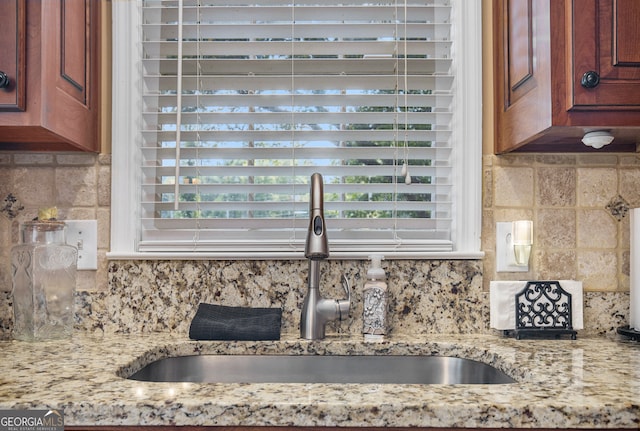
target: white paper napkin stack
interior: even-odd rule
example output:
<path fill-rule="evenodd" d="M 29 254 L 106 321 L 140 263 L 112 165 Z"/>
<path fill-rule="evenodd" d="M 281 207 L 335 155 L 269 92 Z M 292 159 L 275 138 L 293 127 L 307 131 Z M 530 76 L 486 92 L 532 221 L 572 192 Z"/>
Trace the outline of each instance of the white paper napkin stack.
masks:
<path fill-rule="evenodd" d="M 490 327 L 499 330 L 511 330 L 515 329 L 515 295 L 523 289 L 526 285 L 528 281 L 490 281 Z M 582 282 L 573 280 L 559 280 L 558 282 L 563 289 L 572 295 L 572 326 L 574 330 L 578 330 L 583 329 L 583 295 Z"/>

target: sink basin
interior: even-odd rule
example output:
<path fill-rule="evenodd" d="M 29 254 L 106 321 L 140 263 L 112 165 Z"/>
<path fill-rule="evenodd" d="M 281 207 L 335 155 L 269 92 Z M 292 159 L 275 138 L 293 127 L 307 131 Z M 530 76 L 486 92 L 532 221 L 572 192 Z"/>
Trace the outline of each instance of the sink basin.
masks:
<path fill-rule="evenodd" d="M 478 361 L 454 357 L 434 356 L 368 356 L 362 355 L 348 356 L 286 355 L 196 355 L 190 356 L 171 357 L 152 362 L 128 378 L 133 380 L 159 382 L 239 383 L 314 383 L 431 384 L 495 384 L 516 383 L 513 379 L 498 369 Z"/>

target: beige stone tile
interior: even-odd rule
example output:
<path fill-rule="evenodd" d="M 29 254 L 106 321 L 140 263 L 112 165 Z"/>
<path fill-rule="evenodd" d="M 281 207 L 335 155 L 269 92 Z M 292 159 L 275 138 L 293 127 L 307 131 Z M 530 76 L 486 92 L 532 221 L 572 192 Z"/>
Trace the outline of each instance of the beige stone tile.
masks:
<path fill-rule="evenodd" d="M 632 212 L 628 212 L 624 218 L 618 222 L 619 229 L 618 230 L 619 239 L 618 246 L 622 249 L 630 249 L 630 226 L 631 216 Z"/>
<path fill-rule="evenodd" d="M 60 167 L 55 170 L 55 180 L 57 196 L 57 200 L 60 205 L 73 206 L 95 206 L 97 203 L 97 185 L 96 170 L 94 166 L 89 166 L 85 167 Z"/>
<path fill-rule="evenodd" d="M 51 206 L 57 205 L 55 189 L 55 171 L 53 167 L 37 167 L 32 166 L 28 167 L 20 167 L 15 169 L 15 174 L 14 181 L 15 191 L 24 205 L 36 207 Z"/>
<path fill-rule="evenodd" d="M 9 193 L 13 193 L 14 196 L 21 200 L 20 197 L 14 187 L 13 180 L 14 177 L 12 169 L 2 168 L 0 171 L 0 201 L 5 199 Z"/>
<path fill-rule="evenodd" d="M 92 166 L 96 163 L 97 157 L 94 153 L 63 153 L 56 156 L 56 160 L 59 166 L 69 165 L 72 166 Z"/>
<path fill-rule="evenodd" d="M 502 208 L 498 209 L 493 210 L 494 223 L 501 222 L 511 222 L 517 220 L 534 220 L 534 210 L 531 208 Z M 495 230 L 495 225 L 493 227 Z"/>
<path fill-rule="evenodd" d="M 620 292 L 629 292 L 630 288 L 630 281 L 629 276 L 621 275 L 618 281 L 618 287 L 617 291 Z"/>
<path fill-rule="evenodd" d="M 98 248 L 101 249 L 108 250 L 110 245 L 110 212 L 108 208 L 100 208 L 97 212 L 98 236 Z"/>
<path fill-rule="evenodd" d="M 640 165 L 640 155 L 632 154 L 621 154 L 619 157 L 619 164 L 622 166 L 636 166 Z"/>
<path fill-rule="evenodd" d="M 537 154 L 536 157 L 536 162 L 541 164 L 550 165 L 576 165 L 576 156 L 572 154 Z"/>
<path fill-rule="evenodd" d="M 536 197 L 538 206 L 575 206 L 576 182 L 576 172 L 575 168 L 569 167 L 542 167 L 537 169 L 536 176 L 537 184 Z"/>
<path fill-rule="evenodd" d="M 482 250 L 495 250 L 495 222 L 493 216 L 493 211 L 489 210 L 484 210 L 482 218 L 481 239 L 482 247 L 481 245 Z"/>
<path fill-rule="evenodd" d="M 482 289 L 487 292 L 489 291 L 490 281 L 496 279 L 496 274 L 494 269 L 496 268 L 495 255 L 495 250 L 487 250 L 484 257 L 483 262 L 483 284 Z"/>
<path fill-rule="evenodd" d="M 494 204 L 498 206 L 523 207 L 529 207 L 533 206 L 533 168 L 497 167 L 494 172 Z"/>
<path fill-rule="evenodd" d="M 512 154 L 508 154 L 495 156 L 494 161 L 494 166 L 522 166 L 531 167 L 535 160 L 535 156 L 528 154 L 518 154 L 514 153 Z"/>
<path fill-rule="evenodd" d="M 605 207 L 613 197 L 617 196 L 618 175 L 616 168 L 577 168 L 577 205 L 591 207 Z"/>
<path fill-rule="evenodd" d="M 98 171 L 98 180 L 97 193 L 98 205 L 103 206 L 110 206 L 110 202 L 111 196 L 110 192 L 111 190 L 111 169 L 110 165 L 101 165 L 97 167 Z"/>
<path fill-rule="evenodd" d="M 614 291 L 618 290 L 618 286 L 617 277 L 618 273 L 617 256 L 615 250 L 604 250 L 600 251 L 584 250 L 577 251 L 577 279 L 583 281 L 583 289 L 587 291 Z"/>
<path fill-rule="evenodd" d="M 62 215 L 65 217 L 60 217 L 69 220 L 92 220 L 96 219 L 96 209 L 93 207 L 74 207 L 67 209 L 62 209 Z"/>
<path fill-rule="evenodd" d="M 483 172 L 483 179 L 482 196 L 483 208 L 490 208 L 493 204 L 493 174 L 492 170 L 486 169 Z"/>
<path fill-rule="evenodd" d="M 609 165 L 613 167 L 618 163 L 619 159 L 617 155 L 608 153 L 596 153 L 594 154 L 579 154 L 577 157 L 577 161 L 579 165 L 590 166 L 604 166 Z"/>
<path fill-rule="evenodd" d="M 619 169 L 619 194 L 629 203 L 632 208 L 640 207 L 640 169 L 638 168 Z"/>
<path fill-rule="evenodd" d="M 536 260 L 535 265 L 538 270 L 537 274 L 539 279 L 550 280 L 577 279 L 576 254 L 575 250 L 543 250 L 535 254 Z"/>
<path fill-rule="evenodd" d="M 576 215 L 577 219 L 577 246 L 579 249 L 584 248 L 601 248 L 612 249 L 617 246 L 617 242 L 618 222 L 611 217 L 605 210 L 579 210 Z"/>
<path fill-rule="evenodd" d="M 95 282 L 94 287 L 96 291 L 108 291 L 108 273 L 109 261 L 106 257 L 104 252 L 99 251 L 98 260 L 98 269 L 96 272 Z"/>
<path fill-rule="evenodd" d="M 49 165 L 53 166 L 54 160 L 54 155 L 47 153 L 33 153 L 27 152 L 25 153 L 16 153 L 13 157 L 13 161 L 15 165 Z"/>
<path fill-rule="evenodd" d="M 620 253 L 620 261 L 621 267 L 620 272 L 620 276 L 626 278 L 627 283 L 629 282 L 630 270 L 630 252 L 629 250 L 625 250 Z M 628 288 L 628 284 L 627 284 L 627 288 Z"/>
<path fill-rule="evenodd" d="M 537 219 L 534 225 L 535 245 L 541 248 L 548 249 L 572 249 L 576 247 L 576 217 L 574 209 L 540 209 L 537 214 Z"/>

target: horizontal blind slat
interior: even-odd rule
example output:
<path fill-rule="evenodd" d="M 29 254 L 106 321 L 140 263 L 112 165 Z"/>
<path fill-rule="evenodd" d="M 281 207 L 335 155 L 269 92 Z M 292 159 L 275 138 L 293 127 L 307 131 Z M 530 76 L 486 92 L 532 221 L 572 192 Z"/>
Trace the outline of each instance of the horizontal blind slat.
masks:
<path fill-rule="evenodd" d="M 397 26 L 393 23 L 351 23 L 347 26 L 343 23 L 324 22 L 320 24 L 297 23 L 294 35 L 291 31 L 291 23 L 271 23 L 255 22 L 246 24 L 230 23 L 217 23 L 213 25 L 200 26 L 200 28 L 188 26 L 183 27 L 183 38 L 190 42 L 198 36 L 205 39 L 229 40 L 231 35 L 241 40 L 248 38 L 293 39 L 291 38 L 306 39 L 314 37 L 319 33 L 324 34 L 341 34 L 343 38 L 350 39 L 358 38 L 363 40 L 384 37 L 394 37 Z M 402 35 L 412 39 L 420 38 L 431 44 L 440 44 L 447 45 L 451 44 L 448 34 L 449 24 L 439 24 L 409 23 L 403 31 Z M 164 42 L 178 39 L 178 24 L 145 24 L 143 28 L 148 37 L 144 44 L 151 45 L 169 44 L 171 42 Z M 154 46 L 149 52 L 159 52 Z"/>
<path fill-rule="evenodd" d="M 200 74 L 208 76 L 230 75 L 234 74 L 243 75 L 282 75 L 294 69 L 296 74 L 301 76 L 322 74 L 331 76 L 348 75 L 369 75 L 372 71 L 392 75 L 396 69 L 404 74 L 405 67 L 404 63 L 398 64 L 395 59 L 383 58 L 316 58 L 300 59 L 292 61 L 286 58 L 252 59 L 243 59 L 226 58 L 222 59 L 199 61 L 195 59 L 185 59 L 182 63 L 185 76 Z M 415 75 L 424 75 L 445 74 L 450 70 L 451 59 L 444 59 L 413 58 L 408 60 L 406 70 Z M 161 59 L 152 59 L 152 63 L 157 69 L 157 73 L 164 75 L 175 75 L 177 71 L 177 63 L 172 59 Z M 272 54 L 275 58 L 278 54 Z"/>
<path fill-rule="evenodd" d="M 295 141 L 318 142 L 334 142 L 338 143 L 346 141 L 359 142 L 384 141 L 392 141 L 397 140 L 398 134 L 392 130 L 377 130 L 373 132 L 366 130 L 345 130 L 341 131 L 321 130 L 297 130 L 293 132 L 284 130 L 267 131 L 255 130 L 230 130 L 226 131 L 182 131 L 182 142 L 244 142 L 259 141 L 268 142 L 285 141 L 293 138 Z M 409 131 L 409 140 L 414 141 L 443 142 L 448 140 L 451 134 L 451 130 L 423 130 L 419 131 Z M 165 131 L 167 132 L 149 131 L 144 130 L 142 135 L 151 142 L 175 142 L 175 132 Z"/>
<path fill-rule="evenodd" d="M 418 124 L 450 123 L 452 113 L 416 112 L 402 114 L 400 119 L 393 113 L 371 111 L 365 112 L 343 111 L 339 108 L 334 108 L 329 111 L 323 106 L 324 110 L 319 112 L 295 112 L 297 122 L 307 125 L 318 125 L 325 124 L 340 127 L 346 125 L 350 126 L 360 124 L 392 124 L 396 121 L 401 121 L 411 125 Z M 203 130 L 216 130 L 216 126 L 220 126 L 222 130 L 227 129 L 229 124 L 250 124 L 256 127 L 262 124 L 268 124 L 276 127 L 281 124 L 285 124 L 291 120 L 291 113 L 280 107 L 266 107 L 255 112 L 239 111 L 201 112 L 181 113 L 181 124 L 186 125 L 204 125 Z M 147 124 L 162 126 L 166 124 L 176 124 L 176 113 L 144 113 Z"/>
<path fill-rule="evenodd" d="M 206 23 L 225 22 L 262 22 L 283 21 L 290 20 L 292 15 L 296 17 L 296 22 L 383 22 L 401 18 L 396 16 L 397 9 L 394 2 L 379 3 L 348 1 L 338 4 L 329 4 L 296 2 L 293 8 L 290 3 L 282 3 L 274 5 L 264 5 L 260 2 L 254 2 L 244 5 L 202 5 L 198 7 L 190 7 L 186 4 L 183 10 L 183 19 L 188 22 L 202 21 Z M 417 2 L 406 2 L 410 21 L 431 22 L 437 21 L 442 22 L 448 15 L 448 8 L 441 7 Z M 178 22 L 178 7 L 165 7 L 159 8 L 147 7 L 143 9 L 144 22 Z"/>
<path fill-rule="evenodd" d="M 184 167 L 180 168 L 181 181 L 188 177 L 197 178 L 204 176 L 223 176 L 229 178 L 246 178 L 264 176 L 281 176 L 290 178 L 291 183 L 304 184 L 301 180 L 305 180 L 320 169 L 324 176 L 331 177 L 360 176 L 370 177 L 370 168 L 358 166 L 336 166 L 319 161 L 315 163 L 293 166 L 262 166 L 258 165 L 238 166 L 224 166 L 205 169 L 206 168 Z M 416 177 L 427 176 L 432 178 L 431 184 L 446 185 L 450 174 L 450 165 L 445 162 L 438 162 L 433 166 L 410 166 L 411 174 Z M 147 175 L 145 184 L 169 184 L 169 181 L 175 181 L 175 166 L 156 167 L 151 163 L 141 168 L 142 172 Z M 376 176 L 399 176 L 400 164 L 395 165 L 376 165 Z M 165 183 L 158 181 L 158 179 L 167 179 Z M 152 172 L 156 176 L 150 177 Z M 303 189 L 307 189 L 306 184 Z"/>
<path fill-rule="evenodd" d="M 405 150 L 395 146 L 376 146 L 372 145 L 362 146 L 336 147 L 326 144 L 322 147 L 304 147 L 300 148 L 284 147 L 261 148 L 257 147 L 251 148 L 246 146 L 226 148 L 195 148 L 183 147 L 181 154 L 185 160 L 198 158 L 204 160 L 229 160 L 246 159 L 251 160 L 262 159 L 266 160 L 291 158 L 294 150 L 296 157 L 307 159 L 323 159 L 338 158 L 342 160 L 374 158 L 396 158 L 397 152 Z M 449 157 L 449 147 L 437 147 L 410 147 L 406 149 L 406 157 L 410 159 L 428 159 Z M 144 152 L 149 154 L 150 160 L 175 160 L 175 150 L 171 148 L 162 148 L 152 147 Z M 192 166 L 201 168 L 207 166 L 198 166 L 195 162 Z"/>
<path fill-rule="evenodd" d="M 288 41 L 274 42 L 267 41 L 257 42 L 248 40 L 235 42 L 225 41 L 208 43 L 204 46 L 197 42 L 183 43 L 182 54 L 185 59 L 199 58 L 200 61 L 215 63 L 227 56 L 241 57 L 246 59 L 257 56 L 279 55 L 290 61 L 292 56 L 301 55 L 307 56 L 320 55 L 326 55 L 335 58 L 349 55 L 367 61 L 373 60 L 373 56 L 388 56 L 390 60 L 396 60 L 391 56 L 398 55 L 404 58 L 404 55 L 422 56 L 435 61 L 447 61 L 441 55 L 448 53 L 448 47 L 449 41 L 411 41 L 398 50 L 393 42 L 361 41 L 338 41 L 330 43 L 305 41 L 297 42 Z M 177 56 L 178 52 L 176 44 L 171 42 L 158 41 L 146 50 L 147 60 L 157 61 L 168 60 Z M 251 52 L 251 56 L 239 54 Z"/>
<path fill-rule="evenodd" d="M 299 233 L 305 233 L 308 226 L 308 220 L 301 218 L 291 221 L 285 230 L 282 226 L 282 219 L 223 219 L 219 220 L 205 219 L 178 220 L 174 219 L 164 219 L 159 221 L 155 219 L 144 219 L 143 223 L 149 231 L 169 228 L 175 231 L 191 232 L 191 238 L 197 230 L 204 231 L 209 230 L 218 235 L 224 235 L 224 231 L 231 229 L 239 231 L 255 231 L 257 235 L 263 234 L 278 238 L 291 229 L 297 229 Z M 344 227 L 365 232 L 371 232 L 377 230 L 381 230 L 379 237 L 390 238 L 394 235 L 388 231 L 398 221 L 391 219 L 383 219 L 343 219 Z M 439 220 L 435 219 L 425 221 L 413 219 L 403 219 L 401 229 L 414 235 L 421 236 L 421 231 L 428 231 L 446 233 L 445 225 L 451 221 L 447 219 Z M 340 233 L 340 228 L 335 227 L 337 219 L 327 219 L 327 228 L 332 239 L 343 237 Z M 162 232 L 156 238 L 162 238 Z M 425 238 L 432 236 L 423 234 Z"/>
<path fill-rule="evenodd" d="M 211 106 L 218 110 L 226 108 L 256 106 L 290 106 L 291 95 L 285 94 L 275 94 L 262 93 L 258 94 L 246 94 L 236 95 L 220 94 L 216 95 L 206 94 L 195 95 L 191 94 L 182 94 L 182 109 L 193 109 L 199 104 L 203 106 Z M 359 94 L 337 94 L 295 95 L 296 100 L 300 105 L 317 106 L 344 106 L 348 109 L 361 106 L 392 106 L 396 103 L 397 95 L 388 93 L 368 94 Z M 438 95 L 432 94 L 410 94 L 407 98 L 408 106 L 417 107 L 429 107 L 435 110 L 449 110 L 453 99 L 451 94 Z M 151 109 L 145 113 L 153 114 L 162 111 L 167 112 L 163 108 L 175 109 L 177 105 L 177 95 L 147 95 L 145 101 L 146 106 Z"/>
<path fill-rule="evenodd" d="M 291 75 L 272 75 L 246 74 L 235 76 L 224 75 L 210 76 L 204 75 L 199 77 L 191 76 L 186 76 L 182 78 L 183 87 L 203 92 L 220 91 L 238 91 L 241 95 L 249 91 L 278 90 L 284 90 L 289 91 L 291 87 Z M 327 80 L 327 76 L 315 74 L 296 76 L 295 81 L 297 87 L 310 91 L 333 90 L 370 91 L 376 89 L 386 90 L 398 88 L 402 92 L 405 88 L 403 80 L 398 81 L 394 74 L 380 75 L 363 74 L 359 75 L 353 75 L 334 73 Z M 429 89 L 434 93 L 451 93 L 453 84 L 453 76 L 447 75 L 434 76 L 430 75 L 418 75 L 408 77 L 408 88 L 424 88 Z M 170 92 L 175 92 L 176 75 L 160 76 L 152 74 L 145 77 L 145 88 L 148 95 Z"/>

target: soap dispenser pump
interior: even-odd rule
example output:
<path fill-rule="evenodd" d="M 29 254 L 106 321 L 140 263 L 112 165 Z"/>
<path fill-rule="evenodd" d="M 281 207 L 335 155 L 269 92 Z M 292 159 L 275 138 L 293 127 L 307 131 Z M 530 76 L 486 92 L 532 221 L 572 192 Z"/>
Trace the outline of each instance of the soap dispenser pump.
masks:
<path fill-rule="evenodd" d="M 381 267 L 381 262 L 384 257 L 379 255 L 374 255 L 370 257 L 371 263 L 366 276 L 363 293 L 363 332 L 365 340 L 382 340 L 387 331 L 387 294 L 386 273 Z"/>

